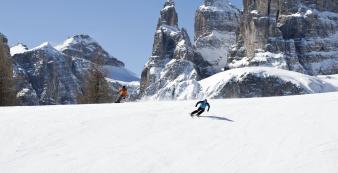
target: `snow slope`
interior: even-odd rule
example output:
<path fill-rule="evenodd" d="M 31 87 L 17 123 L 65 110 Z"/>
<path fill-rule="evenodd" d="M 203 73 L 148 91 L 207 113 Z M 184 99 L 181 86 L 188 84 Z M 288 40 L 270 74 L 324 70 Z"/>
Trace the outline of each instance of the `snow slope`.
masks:
<path fill-rule="evenodd" d="M 270 82 L 270 84 L 278 86 L 282 90 L 286 90 L 283 94 L 287 95 L 298 94 L 309 94 L 331 92 L 338 92 L 338 75 L 316 76 L 311 76 L 304 74 L 286 70 L 270 67 L 245 67 L 228 70 L 221 72 L 199 81 L 197 81 L 190 77 L 196 73 L 189 68 L 185 67 L 182 72 L 181 70 L 174 81 L 160 81 L 157 83 L 162 84 L 159 90 L 151 96 L 141 98 L 144 100 L 187 100 L 209 98 L 227 98 L 226 92 L 233 93 L 238 93 L 230 88 L 225 89 L 226 86 L 230 84 L 236 83 L 238 90 L 242 87 L 239 85 L 247 85 L 247 88 L 242 89 L 250 91 L 252 95 L 248 96 L 244 94 L 235 97 L 262 97 L 260 90 L 267 90 L 271 89 L 268 83 L 263 85 L 261 81 L 257 81 L 247 76 L 254 76 Z M 288 89 L 283 88 L 285 83 L 289 83 L 301 89 L 302 93 L 287 93 Z M 166 73 L 161 73 L 162 76 L 165 74 L 168 76 L 173 74 L 170 67 Z M 250 81 L 256 85 L 250 85 L 242 83 L 244 81 Z M 281 81 L 271 81 L 269 77 L 275 78 Z M 149 89 L 152 91 L 157 91 L 153 89 Z M 162 77 L 161 78 L 167 79 L 167 77 Z M 176 71 L 178 73 L 177 68 Z"/>
<path fill-rule="evenodd" d="M 256 76 L 265 77 L 271 76 L 276 77 L 284 81 L 292 83 L 304 89 L 308 93 L 316 93 L 331 92 L 338 91 L 338 75 L 320 76 L 311 76 L 304 74 L 291 71 L 274 68 L 268 67 L 243 67 L 245 68 L 240 68 L 228 70 L 214 75 L 210 77 L 200 81 L 199 82 L 202 87 L 202 93 L 204 93 L 204 97 L 209 97 L 211 98 L 216 95 L 222 92 L 223 87 L 232 80 L 236 79 L 236 81 L 242 80 L 248 74 L 252 74 Z"/>
<path fill-rule="evenodd" d="M 122 173 L 139 173 L 146 172 L 167 173 L 171 172 L 198 173 L 306 173 L 338 173 L 338 118 L 337 113 L 338 93 L 327 93 L 323 94 L 284 97 L 245 99 L 211 100 L 211 112 L 205 114 L 203 118 L 191 118 L 188 114 L 194 107 L 195 101 L 173 102 L 151 102 L 116 104 L 60 106 L 26 107 L 0 108 L 0 171 L 6 173 L 64 173 L 68 172 L 77 173 L 109 173 L 113 172 Z"/>

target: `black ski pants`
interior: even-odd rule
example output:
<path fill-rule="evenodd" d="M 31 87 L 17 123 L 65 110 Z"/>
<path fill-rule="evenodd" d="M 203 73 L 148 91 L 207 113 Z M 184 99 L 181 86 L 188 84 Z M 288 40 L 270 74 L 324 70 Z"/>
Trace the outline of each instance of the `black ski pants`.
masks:
<path fill-rule="evenodd" d="M 121 96 L 119 96 L 118 100 L 114 103 L 121 103 L 122 99 L 125 99 L 125 97 Z"/>
<path fill-rule="evenodd" d="M 191 115 L 197 114 L 198 117 L 200 115 L 206 110 L 202 108 L 198 108 L 198 109 L 192 112 Z"/>

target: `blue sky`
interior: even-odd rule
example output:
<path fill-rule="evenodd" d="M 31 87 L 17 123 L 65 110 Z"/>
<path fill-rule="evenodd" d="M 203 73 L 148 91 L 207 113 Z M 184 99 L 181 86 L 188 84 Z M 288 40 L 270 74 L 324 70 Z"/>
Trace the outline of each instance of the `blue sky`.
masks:
<path fill-rule="evenodd" d="M 17 0 L 2 0 L 0 14 L 1 25 L 0 32 L 4 33 L 8 38 L 11 45 L 21 42 L 32 48 L 46 41 L 48 41 L 54 45 L 60 43 L 70 36 L 77 34 L 88 34 L 98 41 L 110 54 L 123 61 L 129 69 L 138 74 L 140 74 L 144 65 L 151 54 L 155 29 L 160 10 L 163 5 L 165 0 L 97 0 L 93 1 L 73 0 L 31 0 L 27 1 Z M 193 29 L 195 10 L 202 4 L 203 0 L 176 0 L 176 6 L 179 17 L 179 25 L 188 29 L 191 39 L 193 39 Z M 237 6 L 241 7 L 242 0 L 231 0 L 231 2 Z"/>

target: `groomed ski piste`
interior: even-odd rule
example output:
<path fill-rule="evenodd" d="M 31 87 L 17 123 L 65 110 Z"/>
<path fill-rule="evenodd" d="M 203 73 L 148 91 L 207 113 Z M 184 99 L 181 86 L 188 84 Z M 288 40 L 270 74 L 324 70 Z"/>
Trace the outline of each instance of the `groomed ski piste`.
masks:
<path fill-rule="evenodd" d="M 326 93 L 310 95 L 282 97 L 238 99 L 209 100 L 212 109 L 199 118 L 191 118 L 189 112 L 193 111 L 196 101 L 177 101 L 90 105 L 52 106 L 30 107 L 12 107 L 0 108 L 0 172 L 5 173 L 142 173 L 247 173 L 338 173 L 338 93 Z"/>

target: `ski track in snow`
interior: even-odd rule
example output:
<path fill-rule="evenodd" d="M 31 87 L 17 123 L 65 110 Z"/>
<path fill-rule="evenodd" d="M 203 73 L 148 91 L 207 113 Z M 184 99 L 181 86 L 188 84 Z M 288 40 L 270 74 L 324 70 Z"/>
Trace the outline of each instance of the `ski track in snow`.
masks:
<path fill-rule="evenodd" d="M 338 93 L 313 94 L 312 95 L 281 97 L 240 99 L 210 100 L 212 110 L 200 118 L 191 118 L 189 114 L 195 107 L 195 101 L 151 102 L 116 104 L 58 106 L 24 107 L 0 108 L 0 171 L 6 173 L 61 173 L 65 172 L 80 173 L 99 173 L 124 172 L 129 173 L 156 172 L 165 173 L 169 172 L 202 173 L 208 172 L 217 173 L 319 173 L 338 173 L 338 119 L 337 115 Z"/>

